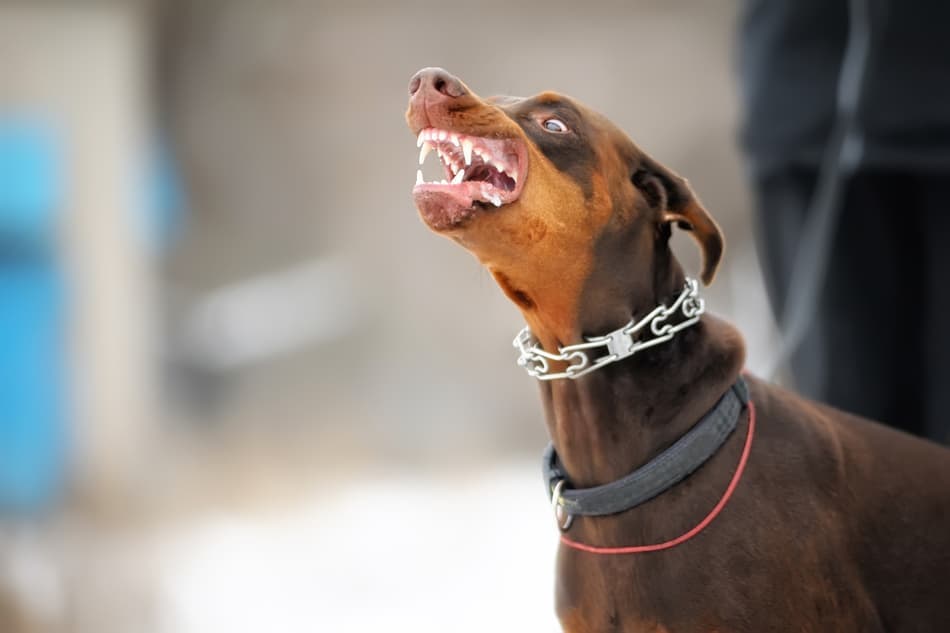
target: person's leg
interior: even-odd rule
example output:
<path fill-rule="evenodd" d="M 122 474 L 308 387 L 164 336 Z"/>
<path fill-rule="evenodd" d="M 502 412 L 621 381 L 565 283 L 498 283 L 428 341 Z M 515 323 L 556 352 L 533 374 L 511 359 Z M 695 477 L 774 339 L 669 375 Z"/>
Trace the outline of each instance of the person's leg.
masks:
<path fill-rule="evenodd" d="M 923 410 L 923 432 L 928 438 L 950 445 L 950 291 L 947 287 L 950 276 L 950 172 L 936 172 L 918 177 L 916 192 L 920 199 L 917 244 L 922 254 L 922 265 L 919 274 L 921 281 L 920 293 L 914 303 L 904 309 L 920 313 L 922 368 L 919 395 Z"/>
<path fill-rule="evenodd" d="M 848 186 L 837 228 L 819 314 L 826 333 L 826 347 L 830 369 L 823 393 L 825 400 L 835 406 L 913 433 L 922 433 L 920 404 L 916 395 L 919 382 L 919 317 L 913 309 L 914 298 L 918 293 L 919 279 L 914 273 L 919 255 L 914 239 L 915 199 L 909 192 L 910 182 L 905 174 L 883 171 L 864 171 L 855 176 Z"/>
<path fill-rule="evenodd" d="M 852 179 L 846 190 L 815 319 L 798 352 L 791 359 L 797 389 L 806 396 L 906 429 L 908 419 L 901 414 L 907 376 L 896 369 L 905 354 L 900 331 L 904 325 L 900 305 L 902 283 L 897 268 L 900 257 L 902 238 L 894 235 L 894 224 L 898 224 L 901 187 L 894 182 L 897 176 L 865 172 Z M 781 315 L 804 221 L 816 178 L 816 171 L 799 169 L 777 173 L 758 182 L 759 248 L 775 313 Z"/>

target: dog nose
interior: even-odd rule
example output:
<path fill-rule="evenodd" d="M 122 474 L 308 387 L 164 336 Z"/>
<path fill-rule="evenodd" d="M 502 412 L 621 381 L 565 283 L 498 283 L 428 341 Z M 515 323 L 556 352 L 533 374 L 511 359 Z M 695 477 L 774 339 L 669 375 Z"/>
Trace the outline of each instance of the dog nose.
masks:
<path fill-rule="evenodd" d="M 411 79 L 409 85 L 409 93 L 412 98 L 431 92 L 449 98 L 458 98 L 467 93 L 460 80 L 442 68 L 430 67 L 418 71 Z"/>

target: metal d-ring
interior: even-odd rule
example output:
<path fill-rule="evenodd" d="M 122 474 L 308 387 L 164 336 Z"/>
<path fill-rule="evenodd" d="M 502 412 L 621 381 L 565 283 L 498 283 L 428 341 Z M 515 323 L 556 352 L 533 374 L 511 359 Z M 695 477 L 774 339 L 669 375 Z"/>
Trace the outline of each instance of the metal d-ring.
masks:
<path fill-rule="evenodd" d="M 570 528 L 573 522 L 575 516 L 565 511 L 561 502 L 561 493 L 566 482 L 566 479 L 560 479 L 555 485 L 552 494 L 552 506 L 557 524 L 560 531 L 565 532 Z M 563 518 L 565 514 L 567 518 Z"/>

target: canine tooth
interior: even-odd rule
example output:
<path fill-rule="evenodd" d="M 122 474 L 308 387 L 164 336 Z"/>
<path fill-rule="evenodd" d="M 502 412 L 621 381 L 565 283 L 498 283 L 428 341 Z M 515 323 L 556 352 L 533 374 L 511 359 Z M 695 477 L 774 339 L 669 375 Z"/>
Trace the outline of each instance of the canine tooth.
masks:
<path fill-rule="evenodd" d="M 500 197 L 497 193 L 493 193 L 490 198 L 490 200 L 495 207 L 500 207 L 502 204 Z"/>
<path fill-rule="evenodd" d="M 419 185 L 424 183 L 423 176 L 423 175 L 421 169 L 417 170 L 416 180 L 415 185 Z"/>
<path fill-rule="evenodd" d="M 420 131 L 417 137 L 417 147 L 421 147 L 421 146 L 424 141 L 424 130 Z"/>
<path fill-rule="evenodd" d="M 464 169 L 459 169 L 452 180 L 450 184 L 456 185 L 461 183 L 464 177 Z"/>
<path fill-rule="evenodd" d="M 466 166 L 471 165 L 472 160 L 473 142 L 469 139 L 461 139 L 461 145 L 462 149 Z"/>
<path fill-rule="evenodd" d="M 419 165 L 422 165 L 427 155 L 433 148 L 432 144 L 425 140 L 422 144 L 419 156 Z"/>
<path fill-rule="evenodd" d="M 458 147 L 459 144 L 459 139 L 457 134 L 453 133 L 449 135 L 449 139 L 451 143 Z"/>

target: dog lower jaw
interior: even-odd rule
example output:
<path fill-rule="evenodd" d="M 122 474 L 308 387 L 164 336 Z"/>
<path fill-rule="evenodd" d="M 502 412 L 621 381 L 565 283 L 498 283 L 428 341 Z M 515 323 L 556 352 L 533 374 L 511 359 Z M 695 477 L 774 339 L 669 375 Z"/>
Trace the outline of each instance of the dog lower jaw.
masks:
<path fill-rule="evenodd" d="M 438 232 L 458 228 L 465 224 L 480 212 L 490 212 L 516 201 L 520 193 L 520 187 L 514 191 L 508 191 L 496 188 L 487 183 L 477 181 L 454 184 L 424 183 L 416 185 L 413 190 L 414 202 L 424 222 L 433 230 Z"/>

